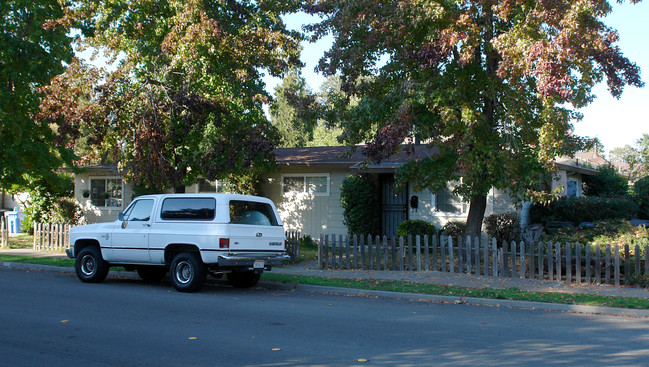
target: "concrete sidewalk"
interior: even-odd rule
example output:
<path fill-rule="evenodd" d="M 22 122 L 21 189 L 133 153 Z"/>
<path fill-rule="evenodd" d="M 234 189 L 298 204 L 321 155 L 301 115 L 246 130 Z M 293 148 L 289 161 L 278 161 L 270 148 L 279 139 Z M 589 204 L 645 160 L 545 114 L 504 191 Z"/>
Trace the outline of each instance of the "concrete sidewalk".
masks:
<path fill-rule="evenodd" d="M 273 268 L 272 272 L 280 274 L 312 276 L 331 278 L 370 280 L 402 281 L 415 283 L 465 287 L 479 289 L 506 289 L 513 288 L 533 292 L 548 292 L 578 294 L 605 295 L 622 297 L 649 298 L 649 289 L 623 286 L 584 284 L 578 285 L 555 281 L 509 278 L 499 278 L 432 271 L 380 271 L 358 270 L 318 270 L 316 261 L 294 265 L 289 265 Z M 17 256 L 67 258 L 66 254 L 41 252 L 28 249 L 0 249 L 0 254 Z"/>

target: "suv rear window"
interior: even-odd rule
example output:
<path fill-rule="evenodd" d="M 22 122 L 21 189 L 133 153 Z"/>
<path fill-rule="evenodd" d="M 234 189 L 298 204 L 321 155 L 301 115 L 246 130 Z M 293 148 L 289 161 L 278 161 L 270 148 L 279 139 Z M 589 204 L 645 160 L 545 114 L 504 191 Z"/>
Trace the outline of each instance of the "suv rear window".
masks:
<path fill-rule="evenodd" d="M 212 198 L 168 198 L 163 201 L 161 212 L 161 218 L 171 220 L 211 220 L 215 218 L 216 199 Z"/>
<path fill-rule="evenodd" d="M 260 225 L 265 226 L 277 226 L 277 220 L 270 204 L 266 203 L 247 201 L 232 200 L 229 205 L 230 209 L 230 223 L 236 224 Z"/>

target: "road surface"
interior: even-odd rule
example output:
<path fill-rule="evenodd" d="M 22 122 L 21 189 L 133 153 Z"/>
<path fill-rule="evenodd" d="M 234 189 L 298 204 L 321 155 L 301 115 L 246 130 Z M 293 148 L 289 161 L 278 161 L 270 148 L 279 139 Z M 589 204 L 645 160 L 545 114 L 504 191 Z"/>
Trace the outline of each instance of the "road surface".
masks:
<path fill-rule="evenodd" d="M 150 284 L 134 280 L 110 278 L 100 284 L 83 284 L 71 274 L 6 268 L 0 267 L 0 366 L 354 366 L 507 365 L 649 365 L 649 319 L 579 314 L 343 296 L 262 289 L 240 290 L 212 281 L 199 293 L 188 294 L 176 292 L 168 283 Z"/>

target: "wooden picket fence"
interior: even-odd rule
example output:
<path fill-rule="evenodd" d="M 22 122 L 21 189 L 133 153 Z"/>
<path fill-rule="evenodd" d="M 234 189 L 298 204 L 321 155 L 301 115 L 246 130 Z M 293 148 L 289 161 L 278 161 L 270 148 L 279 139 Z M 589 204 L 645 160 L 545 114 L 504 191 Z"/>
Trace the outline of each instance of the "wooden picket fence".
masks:
<path fill-rule="evenodd" d="M 291 260 L 294 261 L 298 259 L 300 254 L 300 245 L 299 247 L 300 239 L 300 232 L 294 231 L 289 231 L 285 233 L 287 238 L 286 249 L 287 253 L 291 256 Z"/>
<path fill-rule="evenodd" d="M 8 247 L 9 243 L 9 230 L 7 220 L 5 216 L 0 213 L 0 248 L 7 247 Z"/>
<path fill-rule="evenodd" d="M 69 224 L 59 223 L 34 223 L 34 236 L 33 249 L 38 251 L 59 252 L 64 251 L 69 242 L 70 230 L 71 226 Z"/>
<path fill-rule="evenodd" d="M 487 276 L 553 280 L 579 284 L 584 283 L 609 284 L 617 285 L 630 283 L 635 276 L 644 276 L 649 274 L 649 246 L 641 246 L 628 247 L 592 245 L 551 243 L 499 243 L 494 239 L 478 238 L 454 239 L 446 236 L 394 238 L 365 236 L 321 235 L 319 244 L 318 261 L 320 269 L 326 269 L 420 271 L 436 271 Z"/>

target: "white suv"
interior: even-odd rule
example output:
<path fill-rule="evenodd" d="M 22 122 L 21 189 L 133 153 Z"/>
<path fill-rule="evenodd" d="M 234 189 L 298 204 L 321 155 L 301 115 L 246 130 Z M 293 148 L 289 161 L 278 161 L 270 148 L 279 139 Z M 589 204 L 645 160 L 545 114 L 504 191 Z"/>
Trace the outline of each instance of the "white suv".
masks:
<path fill-rule="evenodd" d="M 116 222 L 80 226 L 72 228 L 70 235 L 70 245 L 66 251 L 69 257 L 76 258 L 75 265 L 77 276 L 84 282 L 100 282 L 104 280 L 111 266 L 117 265 L 136 270 L 142 279 L 149 281 L 160 281 L 169 270 L 171 281 L 177 290 L 187 292 L 195 291 L 201 288 L 208 273 L 217 277 L 225 274 L 232 285 L 239 287 L 251 287 L 257 283 L 262 272 L 289 259 L 285 249 L 285 232 L 273 201 L 262 197 L 228 194 L 168 194 L 136 197 Z"/>

